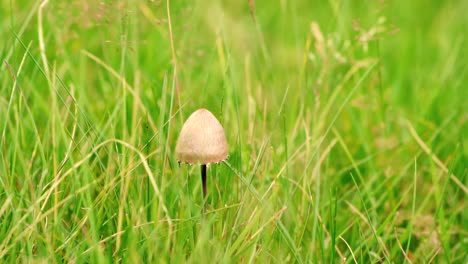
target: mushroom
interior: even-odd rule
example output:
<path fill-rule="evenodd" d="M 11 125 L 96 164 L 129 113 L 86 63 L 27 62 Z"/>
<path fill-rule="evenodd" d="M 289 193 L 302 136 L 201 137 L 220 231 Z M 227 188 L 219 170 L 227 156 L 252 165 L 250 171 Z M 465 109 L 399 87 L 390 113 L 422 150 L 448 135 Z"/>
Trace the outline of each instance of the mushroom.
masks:
<path fill-rule="evenodd" d="M 206 177 L 207 165 L 221 162 L 227 159 L 228 155 L 228 146 L 223 127 L 212 113 L 205 109 L 199 109 L 191 114 L 184 124 L 180 133 L 176 146 L 176 155 L 179 162 L 187 163 L 191 165 L 201 165 L 201 173 L 203 194 L 203 198 L 206 199 Z"/>

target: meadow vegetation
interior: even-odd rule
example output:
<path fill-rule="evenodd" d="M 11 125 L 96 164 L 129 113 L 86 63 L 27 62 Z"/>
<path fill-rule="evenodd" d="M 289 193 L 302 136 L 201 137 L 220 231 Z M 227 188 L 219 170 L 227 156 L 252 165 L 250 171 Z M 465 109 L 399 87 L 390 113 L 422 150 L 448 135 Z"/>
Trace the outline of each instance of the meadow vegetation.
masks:
<path fill-rule="evenodd" d="M 279 0 L 209 1 L 106 0 L 102 1 L 0 0 L 0 262 L 103 263 L 118 261 L 132 263 L 466 263 L 468 219 L 466 211 L 468 149 L 467 145 L 468 1 L 402 1 Z M 174 147 L 185 118 L 198 108 L 208 108 L 223 124 L 230 149 L 228 162 L 209 166 L 206 213 L 204 215 L 199 168 L 177 163 Z"/>

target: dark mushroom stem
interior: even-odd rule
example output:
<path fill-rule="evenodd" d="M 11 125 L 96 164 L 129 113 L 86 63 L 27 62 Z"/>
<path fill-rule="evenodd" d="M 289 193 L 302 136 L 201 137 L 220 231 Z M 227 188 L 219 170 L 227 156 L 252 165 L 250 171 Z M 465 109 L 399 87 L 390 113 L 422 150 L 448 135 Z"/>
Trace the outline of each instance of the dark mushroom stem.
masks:
<path fill-rule="evenodd" d="M 201 173 L 202 183 L 203 195 L 203 199 L 205 200 L 207 192 L 206 187 L 206 174 L 207 168 L 206 164 L 202 164 L 201 167 Z"/>

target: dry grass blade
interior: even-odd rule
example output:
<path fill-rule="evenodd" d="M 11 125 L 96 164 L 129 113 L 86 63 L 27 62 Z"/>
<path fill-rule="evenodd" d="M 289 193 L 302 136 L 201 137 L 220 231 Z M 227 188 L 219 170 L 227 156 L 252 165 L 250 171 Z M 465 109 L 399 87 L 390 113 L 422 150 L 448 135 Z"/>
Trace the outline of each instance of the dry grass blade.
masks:
<path fill-rule="evenodd" d="M 425 143 L 419 136 L 416 131 L 412 125 L 409 121 L 406 121 L 407 126 L 411 134 L 418 144 L 423 150 L 426 154 L 430 156 L 431 158 L 436 164 L 444 173 L 449 174 L 450 179 L 466 194 L 468 194 L 468 189 L 458 178 L 458 177 L 451 173 L 450 172 L 443 162 L 440 161 L 440 160 Z"/>
<path fill-rule="evenodd" d="M 250 15 L 253 21 L 256 23 L 255 12 L 255 0 L 248 0 L 249 6 Z"/>

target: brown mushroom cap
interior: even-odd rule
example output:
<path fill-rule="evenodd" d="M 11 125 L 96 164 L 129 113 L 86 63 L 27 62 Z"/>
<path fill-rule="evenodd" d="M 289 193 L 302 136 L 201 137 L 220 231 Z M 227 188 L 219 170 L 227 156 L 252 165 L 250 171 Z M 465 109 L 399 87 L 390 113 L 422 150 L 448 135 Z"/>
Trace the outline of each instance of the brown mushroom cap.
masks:
<path fill-rule="evenodd" d="M 223 127 L 212 113 L 205 109 L 199 109 L 190 115 L 183 126 L 178 139 L 176 147 L 176 155 L 179 162 L 183 162 L 191 164 L 206 164 L 217 163 L 226 160 L 228 156 L 228 147 Z"/>

